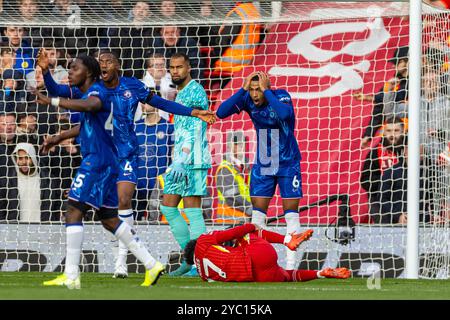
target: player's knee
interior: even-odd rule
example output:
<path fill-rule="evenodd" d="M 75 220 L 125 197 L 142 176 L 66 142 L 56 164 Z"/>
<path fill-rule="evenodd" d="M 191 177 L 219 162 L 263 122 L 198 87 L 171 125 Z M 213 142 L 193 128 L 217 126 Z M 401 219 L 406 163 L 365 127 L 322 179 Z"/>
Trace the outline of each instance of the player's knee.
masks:
<path fill-rule="evenodd" d="M 82 221 L 83 216 L 87 211 L 90 207 L 82 203 L 71 200 L 69 200 L 69 201 L 66 212 L 65 213 L 65 219 L 66 223 L 74 223 Z"/>
<path fill-rule="evenodd" d="M 112 232 L 116 229 L 119 223 L 119 219 L 103 219 L 105 220 L 101 220 L 101 222 L 104 228 L 109 231 Z"/>

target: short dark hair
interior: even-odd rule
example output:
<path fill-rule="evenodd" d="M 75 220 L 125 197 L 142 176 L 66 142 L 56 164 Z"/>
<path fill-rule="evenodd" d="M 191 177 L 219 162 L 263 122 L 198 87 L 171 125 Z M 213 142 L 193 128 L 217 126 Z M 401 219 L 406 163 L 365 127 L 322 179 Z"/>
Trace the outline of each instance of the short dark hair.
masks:
<path fill-rule="evenodd" d="M 182 52 L 177 52 L 173 54 L 170 59 L 178 58 L 182 58 L 187 62 L 190 67 L 191 63 L 190 65 L 190 59 L 188 55 Z"/>
<path fill-rule="evenodd" d="M 194 254 L 197 241 L 197 239 L 195 239 L 190 241 L 185 245 L 184 252 L 183 256 L 186 263 L 190 265 L 194 265 Z"/>
<path fill-rule="evenodd" d="M 16 113 L 12 112 L 0 112 L 0 117 L 10 117 L 8 116 L 14 117 L 15 121 L 17 121 L 17 118 Z"/>
<path fill-rule="evenodd" d="M 82 54 L 78 56 L 77 55 L 76 59 L 80 60 L 85 67 L 92 73 L 91 77 L 96 81 L 99 79 L 101 72 L 100 66 L 97 60 L 94 58 L 85 54 Z"/>
<path fill-rule="evenodd" d="M 147 59 L 146 57 L 145 65 L 147 69 L 148 68 L 150 67 L 150 59 L 161 59 L 161 58 L 165 60 L 165 56 L 161 53 L 160 52 L 157 52 L 153 53 L 146 53 L 149 55 Z"/>
<path fill-rule="evenodd" d="M 120 60 L 118 55 L 114 51 L 103 49 L 99 51 L 98 56 L 99 58 L 102 55 L 107 54 L 111 55 L 120 65 Z"/>
<path fill-rule="evenodd" d="M 251 81 L 259 81 L 259 75 L 254 75 L 251 79 Z"/>
<path fill-rule="evenodd" d="M 388 116 L 385 120 L 385 124 L 402 124 L 400 125 L 404 126 L 404 122 L 403 119 L 398 116 L 392 115 L 394 116 Z"/>

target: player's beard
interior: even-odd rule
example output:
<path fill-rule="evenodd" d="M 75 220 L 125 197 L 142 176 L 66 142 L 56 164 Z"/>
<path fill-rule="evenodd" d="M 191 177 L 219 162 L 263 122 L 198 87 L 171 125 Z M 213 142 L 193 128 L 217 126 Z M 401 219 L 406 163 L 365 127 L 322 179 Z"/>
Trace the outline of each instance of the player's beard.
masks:
<path fill-rule="evenodd" d="M 185 81 L 187 77 L 183 77 L 185 78 L 180 78 L 176 80 L 174 79 L 172 79 L 173 84 L 177 85 L 181 85 Z"/>

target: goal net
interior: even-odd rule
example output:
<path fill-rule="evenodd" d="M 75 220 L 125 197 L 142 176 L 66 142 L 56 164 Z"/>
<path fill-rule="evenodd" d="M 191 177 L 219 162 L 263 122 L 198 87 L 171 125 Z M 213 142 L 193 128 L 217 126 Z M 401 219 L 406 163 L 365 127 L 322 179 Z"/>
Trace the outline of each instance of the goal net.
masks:
<path fill-rule="evenodd" d="M 43 46 L 50 54 L 52 76 L 56 82 L 67 85 L 70 62 L 80 53 L 97 57 L 102 50 L 114 50 L 121 60 L 122 75 L 140 79 L 165 99 L 175 100 L 177 93 L 168 68 L 169 57 L 176 52 L 186 53 L 190 57 L 192 77 L 204 86 L 212 111 L 241 88 L 246 77 L 256 70 L 269 74 L 272 88 L 287 90 L 291 96 L 296 116 L 295 133 L 302 156 L 301 164 L 303 197 L 300 202 L 300 222 L 303 228 L 314 228 L 314 237 L 299 248 L 297 259 L 298 268 L 349 267 L 355 277 L 404 277 L 406 248 L 407 196 L 408 80 L 409 2 L 351 2 L 243 1 L 239 7 L 232 1 L 57 1 L 19 0 L 3 2 L 0 14 L 1 42 L 0 142 L 0 271 L 63 271 L 65 248 L 64 214 L 68 191 L 82 159 L 77 139 L 65 141 L 45 155 L 39 148 L 45 137 L 68 130 L 79 122 L 79 114 L 35 103 L 34 89 L 45 91 L 42 72 L 36 64 L 37 50 Z M 448 278 L 450 261 L 449 232 L 450 205 L 448 173 L 450 169 L 449 118 L 450 48 L 449 11 L 423 3 L 420 200 L 420 276 L 428 278 Z M 250 221 L 252 209 L 248 179 L 256 151 L 256 132 L 248 114 L 243 112 L 210 125 L 207 132 L 212 161 L 207 180 L 208 195 L 202 199 L 202 210 L 209 231 Z M 136 114 L 136 130 L 140 146 L 139 179 L 133 202 L 136 230 L 153 254 L 174 271 L 180 264 L 180 250 L 160 209 L 165 172 L 171 161 L 173 145 L 173 116 L 142 104 Z M 102 228 L 93 210 L 86 215 L 82 265 L 83 272 L 113 273 L 116 242 Z M 286 233 L 282 201 L 278 189 L 267 211 L 268 229 Z M 143 272 L 143 267 L 129 254 L 128 272 Z M 281 266 L 285 266 L 286 254 L 282 246 L 275 245 Z M 181 202 L 179 208 L 186 220 Z"/>

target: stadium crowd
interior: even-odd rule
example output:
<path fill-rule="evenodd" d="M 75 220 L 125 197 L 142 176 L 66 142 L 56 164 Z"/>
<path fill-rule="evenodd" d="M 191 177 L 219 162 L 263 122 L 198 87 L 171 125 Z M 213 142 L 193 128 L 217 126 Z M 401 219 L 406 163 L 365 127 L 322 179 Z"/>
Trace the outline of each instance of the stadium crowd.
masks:
<path fill-rule="evenodd" d="M 202 1 L 200 12 L 191 12 L 198 19 L 214 17 L 218 20 L 231 16 L 243 19 L 241 24 L 181 26 L 146 27 L 141 26 L 150 19 L 174 21 L 178 8 L 176 1 L 133 1 L 111 0 L 108 6 L 96 6 L 89 0 L 58 0 L 52 1 L 19 0 L 0 3 L 0 23 L 12 14 L 19 18 L 17 26 L 1 23 L 0 67 L 0 221 L 61 221 L 66 197 L 73 177 L 81 161 L 80 151 L 76 139 L 67 140 L 55 147 L 46 155 L 39 151 L 45 137 L 69 130 L 78 123 L 79 114 L 36 103 L 34 91 L 46 91 L 42 71 L 36 63 L 37 52 L 42 46 L 49 53 L 51 74 L 57 83 L 68 84 L 68 70 L 72 59 L 82 53 L 97 57 L 103 49 L 114 50 L 121 59 L 123 75 L 137 77 L 164 98 L 174 100 L 177 93 L 168 71 L 168 59 L 177 51 L 189 56 L 192 67 L 191 76 L 204 85 L 211 100 L 215 100 L 216 92 L 232 75 L 251 62 L 239 57 L 238 46 L 245 47 L 247 56 L 254 54 L 257 46 L 264 39 L 265 27 L 251 22 L 244 25 L 245 20 L 257 17 L 257 7 L 250 3 L 236 4 L 231 0 L 226 12 L 217 12 L 212 1 Z M 355 94 L 354 99 L 373 102 L 373 114 L 362 136 L 361 147 L 368 150 L 361 173 L 361 187 L 368 192 L 371 220 L 376 223 L 406 223 L 406 199 L 408 108 L 408 47 L 399 47 L 390 61 L 395 67 L 397 74 L 373 95 Z M 423 137 L 421 183 L 422 197 L 422 221 L 438 220 L 430 212 L 436 212 L 436 203 L 442 203 L 442 210 L 446 210 L 448 189 L 447 168 L 450 164 L 448 151 L 449 113 L 450 109 L 448 96 L 449 76 L 444 53 L 431 46 L 424 56 L 422 105 L 426 112 L 422 113 L 424 123 L 428 124 Z M 136 130 L 140 145 L 140 167 L 138 184 L 133 206 L 138 220 L 160 221 L 161 217 L 159 210 L 165 171 L 171 162 L 173 125 L 172 116 L 147 105 L 142 105 L 136 116 Z M 230 157 L 214 171 L 219 201 L 218 209 L 225 216 L 244 219 L 251 211 L 247 183 L 249 169 L 245 159 L 241 140 L 230 139 Z M 75 11 L 92 18 L 101 10 L 103 16 L 130 22 L 127 27 L 39 27 L 37 23 L 42 14 L 67 19 Z M 207 197 L 202 200 L 205 218 L 211 218 L 212 199 Z M 224 80 L 214 87 L 213 79 Z M 252 37 L 242 37 L 246 31 Z M 236 6 L 247 5 L 236 10 Z"/>
<path fill-rule="evenodd" d="M 121 59 L 122 75 L 136 77 L 164 98 L 174 101 L 177 93 L 168 70 L 168 61 L 175 52 L 182 52 L 189 56 L 192 68 L 191 77 L 206 85 L 205 68 L 229 75 L 251 62 L 231 62 L 234 55 L 232 44 L 242 45 L 243 24 L 224 25 L 224 30 L 219 30 L 219 26 L 181 26 L 142 27 L 150 19 L 174 20 L 180 9 L 175 1 L 164 1 L 156 2 L 111 0 L 107 6 L 99 8 L 94 1 L 57 0 L 53 2 L 34 0 L 0 1 L 1 40 L 0 49 L 0 221 L 25 221 L 29 222 L 60 221 L 71 182 L 81 162 L 80 149 L 76 139 L 69 139 L 54 147 L 47 154 L 42 152 L 41 147 L 46 137 L 70 130 L 79 122 L 79 113 L 36 103 L 35 90 L 46 92 L 42 70 L 36 63 L 38 50 L 44 47 L 49 57 L 49 69 L 54 80 L 59 84 L 68 84 L 68 71 L 72 59 L 81 54 L 91 55 L 97 58 L 102 50 L 113 50 Z M 136 116 L 136 130 L 140 144 L 140 165 L 138 185 L 133 205 L 136 213 L 136 219 L 161 220 L 159 209 L 162 195 L 163 176 L 171 161 L 173 142 L 173 116 L 147 105 L 141 105 Z M 101 15 L 130 22 L 128 27 L 54 27 L 40 26 L 42 17 L 69 19 L 75 11 L 86 17 L 98 15 L 101 9 Z M 225 18 L 227 12 L 218 12 L 211 1 L 202 1 L 200 12 L 190 12 L 199 19 L 210 17 Z M 254 4 L 236 4 L 230 0 L 226 10 L 245 21 L 250 15 L 237 15 L 237 9 L 258 12 Z M 212 213 L 212 197 L 205 197 L 202 204 L 206 218 L 210 218 Z M 259 33 L 248 44 L 254 46 L 246 55 L 253 53 L 262 38 Z M 229 167 L 222 167 L 220 171 L 233 177 L 236 172 L 228 173 Z M 14 17 L 17 25 L 6 23 L 9 17 Z M 229 60 L 221 61 L 221 55 Z"/>

